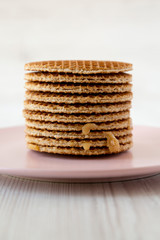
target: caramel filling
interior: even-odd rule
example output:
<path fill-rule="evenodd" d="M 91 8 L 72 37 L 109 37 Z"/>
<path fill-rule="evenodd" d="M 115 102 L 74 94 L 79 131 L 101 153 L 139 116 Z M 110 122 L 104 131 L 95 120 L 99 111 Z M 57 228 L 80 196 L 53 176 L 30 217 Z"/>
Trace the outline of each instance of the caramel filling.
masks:
<path fill-rule="evenodd" d="M 118 139 L 116 139 L 116 137 L 111 133 L 113 132 L 108 132 L 106 133 L 107 143 L 107 147 L 110 149 L 108 150 L 112 153 L 121 151 L 120 150 L 120 145 Z M 90 132 L 90 130 L 95 130 L 96 128 L 96 124 L 92 123 L 89 123 L 85 124 L 82 128 L 82 132 L 84 135 L 88 135 Z M 85 151 L 89 150 L 91 146 L 91 143 L 89 142 L 84 142 L 86 143 L 82 143 L 82 145 Z M 129 118 L 129 125 L 133 126 L 132 125 L 131 120 Z"/>
<path fill-rule="evenodd" d="M 94 130 L 96 128 L 96 124 L 92 123 L 89 123 L 85 124 L 82 128 L 82 132 L 84 135 L 88 135 L 90 132 L 90 130 Z"/>
<path fill-rule="evenodd" d="M 129 127 L 128 128 L 129 130 L 133 128 L 133 125 L 132 120 L 133 119 L 129 118 L 128 123 Z"/>
<path fill-rule="evenodd" d="M 107 140 L 107 145 L 111 153 L 114 152 L 118 152 L 120 150 L 120 146 L 119 142 L 114 135 L 110 132 L 108 132 L 107 134 L 106 132 Z"/>
<path fill-rule="evenodd" d="M 86 143 L 82 143 L 82 145 L 85 151 L 89 150 L 91 146 L 91 143 L 89 142 L 84 142 Z"/>

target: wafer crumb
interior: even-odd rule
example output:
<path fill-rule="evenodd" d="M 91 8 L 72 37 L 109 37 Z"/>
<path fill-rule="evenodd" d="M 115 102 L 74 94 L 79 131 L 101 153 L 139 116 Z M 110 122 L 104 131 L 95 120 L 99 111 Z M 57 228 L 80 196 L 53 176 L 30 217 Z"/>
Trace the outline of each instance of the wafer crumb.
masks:
<path fill-rule="evenodd" d="M 107 139 L 107 145 L 111 153 L 114 152 L 119 152 L 120 150 L 120 145 L 118 140 L 111 132 L 107 132 L 109 133 L 106 133 Z"/>
<path fill-rule="evenodd" d="M 82 128 L 82 132 L 84 135 L 88 135 L 90 132 L 90 130 L 92 130 L 96 129 L 96 124 L 90 123 L 85 124 Z"/>
<path fill-rule="evenodd" d="M 91 143 L 89 142 L 84 142 L 86 143 L 82 143 L 82 145 L 85 151 L 89 150 L 91 146 Z"/>

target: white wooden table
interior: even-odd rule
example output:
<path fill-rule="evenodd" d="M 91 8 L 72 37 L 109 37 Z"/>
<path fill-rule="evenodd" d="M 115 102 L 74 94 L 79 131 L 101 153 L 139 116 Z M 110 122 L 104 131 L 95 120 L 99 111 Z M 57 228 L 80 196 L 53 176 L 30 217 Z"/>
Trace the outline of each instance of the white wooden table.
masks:
<path fill-rule="evenodd" d="M 125 240 L 135 240 L 139 239 L 143 240 L 160 240 L 160 175 L 155 176 L 143 179 L 123 182 L 88 184 L 76 184 L 54 183 L 43 182 L 24 180 L 8 176 L 0 176 L 0 239 L 7 240 L 22 240 L 20 239 L 29 240 L 46 240 L 50 239 L 63 240 L 90 240 L 108 239 Z"/>

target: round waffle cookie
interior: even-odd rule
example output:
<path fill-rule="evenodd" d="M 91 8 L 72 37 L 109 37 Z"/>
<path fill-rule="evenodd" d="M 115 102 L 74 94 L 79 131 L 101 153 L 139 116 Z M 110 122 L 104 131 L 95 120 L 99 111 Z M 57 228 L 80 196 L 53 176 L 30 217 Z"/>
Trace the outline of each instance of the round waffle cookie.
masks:
<path fill-rule="evenodd" d="M 69 73 L 76 74 L 74 73 L 81 74 L 92 74 L 103 73 L 101 74 L 108 73 L 113 73 L 124 72 L 132 70 L 132 64 L 128 63 L 113 61 L 100 61 L 82 60 L 62 60 L 58 61 L 47 61 L 33 62 L 25 64 L 25 70 L 31 71 L 54 72 L 65 73 Z"/>
<path fill-rule="evenodd" d="M 70 123 L 64 124 L 66 123 L 52 122 L 47 121 L 49 122 L 35 120 L 25 119 L 26 126 L 32 128 L 42 130 L 47 129 L 45 130 L 62 131 L 66 132 L 69 131 L 82 131 L 86 124 L 82 123 Z M 94 127 L 94 130 L 96 131 L 104 130 L 104 131 L 108 130 L 128 128 L 132 128 L 132 123 L 130 118 L 126 119 L 117 121 L 100 123 L 96 123 Z"/>
<path fill-rule="evenodd" d="M 49 153 L 60 154 L 79 155 L 100 155 L 109 154 L 113 154 L 109 149 L 108 147 L 92 147 L 88 150 L 82 149 L 84 148 L 72 147 L 58 147 L 42 146 L 37 144 L 27 143 L 27 147 L 30 149 L 41 152 L 45 152 Z M 131 141 L 130 143 L 122 144 L 120 144 L 120 146 L 118 150 L 113 153 L 118 153 L 123 152 L 131 148 L 133 144 Z"/>
<path fill-rule="evenodd" d="M 131 108 L 131 101 L 119 103 L 113 104 L 96 104 L 91 105 L 85 104 L 74 104 L 76 105 L 70 104 L 61 104 L 47 103 L 34 101 L 30 100 L 26 100 L 25 102 L 24 100 L 24 105 L 25 109 L 29 110 L 38 111 L 54 113 L 65 113 L 69 114 L 74 113 L 101 113 L 118 112 L 128 110 Z"/>
<path fill-rule="evenodd" d="M 111 132 L 109 131 L 92 131 L 87 134 L 83 134 L 83 132 L 82 131 L 78 132 L 70 131 L 71 132 L 59 131 L 53 131 L 36 129 L 28 127 L 27 126 L 25 130 L 26 134 L 33 136 L 46 137 L 47 137 L 59 139 L 105 139 L 108 132 Z M 118 129 L 116 130 L 112 130 L 112 134 L 116 137 L 125 136 L 125 135 L 129 135 L 132 133 L 132 129 Z"/>
<path fill-rule="evenodd" d="M 113 93 L 130 92 L 132 87 L 132 85 L 130 84 L 89 84 L 82 84 L 64 83 L 49 83 L 31 82 L 27 82 L 25 83 L 25 87 L 27 90 L 34 91 L 50 92 L 57 93 L 79 93 L 77 94 L 86 93 Z"/>
<path fill-rule="evenodd" d="M 87 143 L 91 146 L 89 147 L 106 147 L 107 145 L 107 140 L 105 139 L 89 139 L 85 140 L 77 139 L 58 139 L 42 137 L 38 137 L 27 135 L 26 138 L 27 143 L 30 143 L 39 145 L 44 146 L 48 146 L 53 147 L 51 146 L 58 147 L 83 147 L 85 143 Z M 132 135 L 124 135 L 126 136 L 118 137 L 117 138 L 120 144 L 126 144 L 131 142 L 132 140 Z"/>
<path fill-rule="evenodd" d="M 95 104 L 104 103 L 111 103 L 131 101 L 132 99 L 132 92 L 119 93 L 101 94 L 69 94 L 55 93 L 32 91 L 26 91 L 25 97 L 29 100 L 39 101 L 53 103 L 65 103 L 69 104 L 82 103 L 91 103 Z"/>
<path fill-rule="evenodd" d="M 130 112 L 129 114 L 129 110 L 116 113 L 96 114 L 73 114 L 75 115 L 69 114 L 58 114 L 43 112 L 27 110 L 24 110 L 23 113 L 24 113 L 24 117 L 28 119 L 43 121 L 57 122 L 70 123 L 79 122 L 83 123 L 98 122 L 114 121 L 117 120 L 125 119 L 129 118 Z"/>
<path fill-rule="evenodd" d="M 132 80 L 132 76 L 131 74 L 123 73 L 119 73 L 113 74 L 115 73 L 107 74 L 89 74 L 85 75 L 79 74 L 63 73 L 59 73 L 39 72 L 30 72 L 25 74 L 25 80 L 33 82 L 46 82 L 59 83 L 63 82 L 68 83 L 92 83 L 96 84 L 100 83 L 107 84 L 105 83 L 112 84 L 120 84 L 125 83 L 123 84 L 130 83 Z"/>

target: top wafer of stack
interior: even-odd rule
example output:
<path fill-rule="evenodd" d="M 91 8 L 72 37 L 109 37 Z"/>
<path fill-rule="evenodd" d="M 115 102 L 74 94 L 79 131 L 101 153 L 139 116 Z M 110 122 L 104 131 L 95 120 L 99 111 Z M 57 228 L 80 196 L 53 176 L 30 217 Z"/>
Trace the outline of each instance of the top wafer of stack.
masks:
<path fill-rule="evenodd" d="M 131 148 L 132 144 L 132 127 L 130 113 L 132 95 L 131 88 L 132 75 L 124 72 L 132 70 L 132 64 L 120 62 L 102 61 L 85 61 L 69 60 L 67 61 L 47 61 L 27 63 L 24 69 L 31 72 L 25 74 L 26 99 L 24 103 L 24 115 L 26 123 L 26 139 L 28 148 L 42 152 L 77 155 L 96 155 L 117 153 L 125 151 Z"/>

